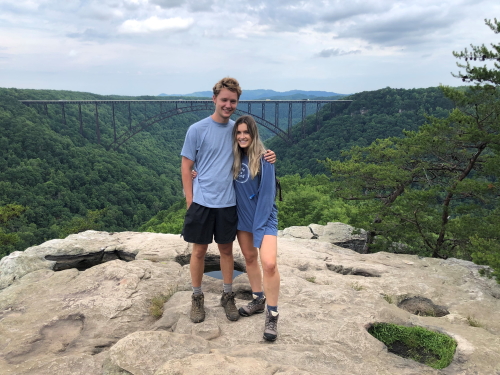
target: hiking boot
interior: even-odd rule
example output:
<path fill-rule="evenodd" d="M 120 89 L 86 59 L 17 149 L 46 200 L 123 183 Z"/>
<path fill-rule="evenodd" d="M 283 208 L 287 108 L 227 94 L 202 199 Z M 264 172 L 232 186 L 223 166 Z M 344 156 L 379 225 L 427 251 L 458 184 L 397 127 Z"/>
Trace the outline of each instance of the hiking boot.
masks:
<path fill-rule="evenodd" d="M 245 306 L 240 307 L 238 311 L 241 316 L 243 316 L 247 317 L 257 313 L 263 313 L 265 308 L 266 299 L 267 298 L 263 297 L 259 299 L 254 293 L 253 295 L 254 299 L 249 303 Z"/>
<path fill-rule="evenodd" d="M 266 309 L 266 317 L 264 335 L 263 333 L 263 338 L 268 341 L 275 341 L 277 337 L 278 332 L 277 331 L 277 326 L 279 315 L 279 313 L 277 312 Z"/>
<path fill-rule="evenodd" d="M 221 297 L 221 306 L 223 306 L 225 311 L 226 316 L 229 320 L 233 321 L 237 321 L 239 318 L 239 314 L 235 304 L 234 297 L 235 299 L 235 293 L 233 292 L 229 292 L 231 293 L 223 293 Z"/>
<path fill-rule="evenodd" d="M 204 293 L 196 295 L 194 293 L 192 296 L 192 304 L 190 314 L 190 318 L 193 323 L 198 323 L 203 322 L 205 318 L 204 301 Z"/>

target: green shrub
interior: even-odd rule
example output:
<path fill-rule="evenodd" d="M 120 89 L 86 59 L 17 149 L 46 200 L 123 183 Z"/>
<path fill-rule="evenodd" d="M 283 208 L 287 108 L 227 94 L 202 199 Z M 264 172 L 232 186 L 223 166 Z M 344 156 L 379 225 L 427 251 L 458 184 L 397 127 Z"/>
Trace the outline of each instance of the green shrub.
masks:
<path fill-rule="evenodd" d="M 409 358 L 429 366 L 436 369 L 441 369 L 447 367 L 451 362 L 453 358 L 457 344 L 455 340 L 446 335 L 428 330 L 421 327 L 408 327 L 385 323 L 375 323 L 369 328 L 368 332 L 387 346 L 389 351 L 405 358 Z"/>

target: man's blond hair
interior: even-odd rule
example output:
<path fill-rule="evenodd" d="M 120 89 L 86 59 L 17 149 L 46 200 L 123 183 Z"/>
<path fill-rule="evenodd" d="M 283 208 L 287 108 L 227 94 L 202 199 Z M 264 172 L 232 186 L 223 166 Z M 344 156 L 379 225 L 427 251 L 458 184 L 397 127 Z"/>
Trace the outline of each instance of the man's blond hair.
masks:
<path fill-rule="evenodd" d="M 242 91 L 238 81 L 236 79 L 229 77 L 227 77 L 222 79 L 215 84 L 213 88 L 213 95 L 218 96 L 221 90 L 225 88 L 237 94 L 238 98 L 239 99 L 242 93 Z"/>

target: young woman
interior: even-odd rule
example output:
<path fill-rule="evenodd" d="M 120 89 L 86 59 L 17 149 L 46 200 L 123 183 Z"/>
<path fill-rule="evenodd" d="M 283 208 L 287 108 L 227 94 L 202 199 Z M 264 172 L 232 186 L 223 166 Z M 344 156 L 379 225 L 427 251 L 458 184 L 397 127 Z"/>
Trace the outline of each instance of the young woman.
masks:
<path fill-rule="evenodd" d="M 253 300 L 247 305 L 240 308 L 239 313 L 243 316 L 248 316 L 266 311 L 265 328 L 263 338 L 271 342 L 277 339 L 278 307 L 278 299 L 280 284 L 280 277 L 277 266 L 277 208 L 275 204 L 276 187 L 274 166 L 263 159 L 265 148 L 260 139 L 257 126 L 252 116 L 241 116 L 235 123 L 233 130 L 233 145 L 234 159 L 233 170 L 238 214 L 237 237 L 246 262 L 246 268 L 253 294 Z M 262 273 L 259 265 L 258 260 L 259 254 L 262 267 Z"/>

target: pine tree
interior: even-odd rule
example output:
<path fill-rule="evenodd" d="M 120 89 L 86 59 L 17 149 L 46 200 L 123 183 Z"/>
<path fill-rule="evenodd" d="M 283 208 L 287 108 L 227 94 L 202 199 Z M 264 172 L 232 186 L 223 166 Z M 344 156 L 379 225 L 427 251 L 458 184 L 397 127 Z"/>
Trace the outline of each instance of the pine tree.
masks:
<path fill-rule="evenodd" d="M 356 147 L 345 153 L 343 161 L 326 160 L 326 164 L 331 170 L 337 195 L 345 199 L 365 201 L 354 224 L 369 230 L 366 252 L 381 250 L 401 251 L 442 258 L 459 257 L 490 265 L 498 271 L 500 267 L 500 234 L 494 228 L 500 228 L 499 196 L 500 158 L 500 44 L 495 44 L 490 51 L 484 46 L 472 46 L 472 51 L 453 52 L 457 58 L 466 59 L 466 64 L 457 64 L 465 71 L 454 75 L 474 85 L 464 88 L 441 87 L 444 93 L 457 107 L 444 119 L 428 117 L 426 123 L 416 131 L 405 132 L 405 137 L 379 140 L 367 147 Z M 495 33 L 500 33 L 500 22 L 496 20 L 485 22 Z M 474 61 L 493 61 L 493 66 L 475 66 Z"/>

